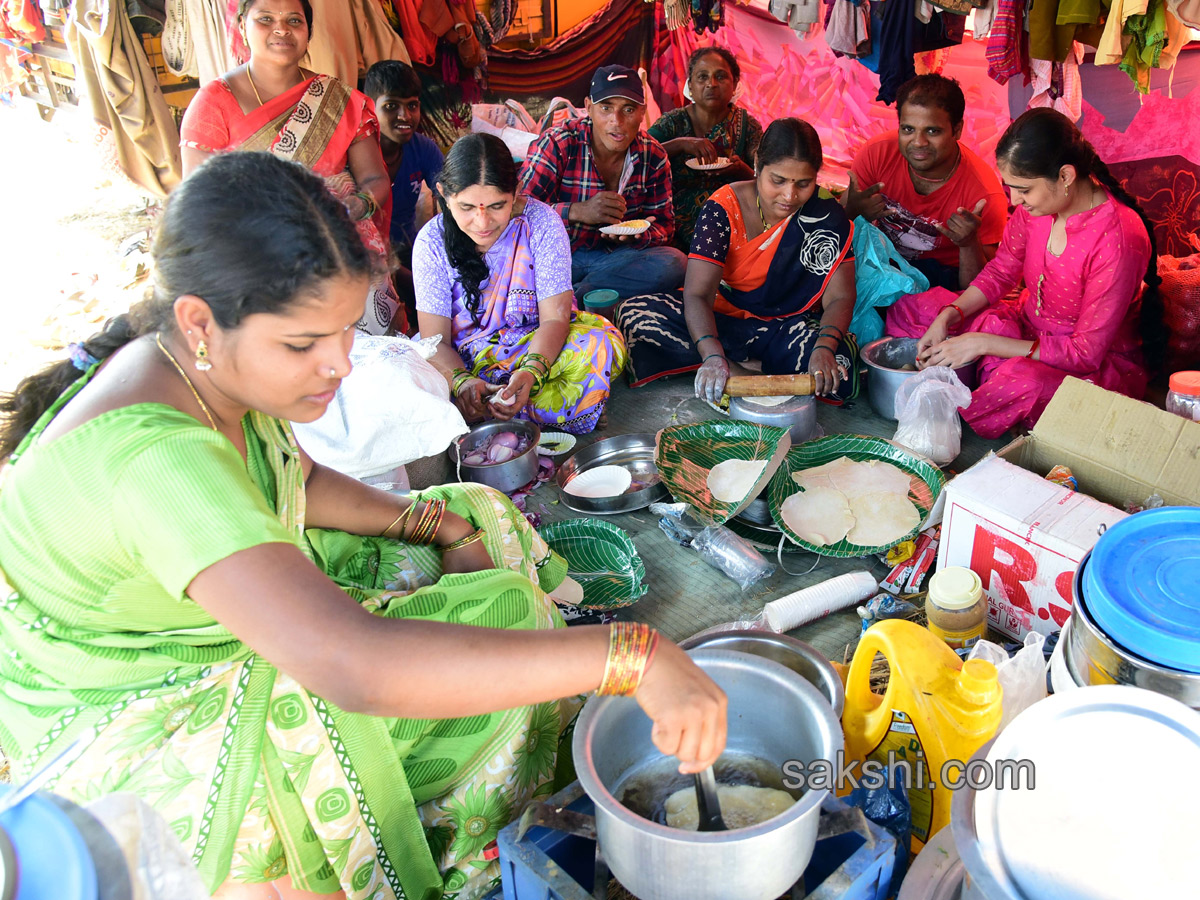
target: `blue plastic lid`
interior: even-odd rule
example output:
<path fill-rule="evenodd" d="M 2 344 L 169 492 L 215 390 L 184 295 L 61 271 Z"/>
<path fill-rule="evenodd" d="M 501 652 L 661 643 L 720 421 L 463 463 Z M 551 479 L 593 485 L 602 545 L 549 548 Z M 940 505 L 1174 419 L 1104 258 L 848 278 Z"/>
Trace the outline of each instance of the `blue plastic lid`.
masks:
<path fill-rule="evenodd" d="M 96 869 L 83 837 L 65 812 L 43 794 L 37 793 L 0 816 L 0 826 L 12 843 L 17 862 L 18 874 L 15 900 L 97 900 L 98 892 Z M 0 785 L 0 797 L 13 788 L 9 785 Z"/>
<path fill-rule="evenodd" d="M 1111 639 L 1132 653 L 1158 665 L 1192 673 L 1200 673 L 1200 507 L 1165 507 L 1138 513 L 1111 526 L 1097 542 L 1082 575 L 1082 592 L 1093 619 Z"/>

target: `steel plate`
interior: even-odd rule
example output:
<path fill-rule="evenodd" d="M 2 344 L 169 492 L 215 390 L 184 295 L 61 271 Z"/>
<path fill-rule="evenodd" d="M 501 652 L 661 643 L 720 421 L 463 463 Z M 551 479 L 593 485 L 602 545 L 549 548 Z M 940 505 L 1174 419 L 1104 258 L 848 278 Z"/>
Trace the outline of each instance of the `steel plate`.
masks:
<path fill-rule="evenodd" d="M 669 495 L 654 462 L 655 450 L 655 434 L 650 433 L 620 435 L 598 441 L 576 452 L 559 469 L 556 479 L 563 503 L 572 510 L 583 513 L 605 515 L 628 512 L 643 508 Z M 585 471 L 603 465 L 617 465 L 629 471 L 633 477 L 633 483 L 625 493 L 615 497 L 603 498 L 588 498 L 571 495 L 563 489 L 575 477 Z"/>

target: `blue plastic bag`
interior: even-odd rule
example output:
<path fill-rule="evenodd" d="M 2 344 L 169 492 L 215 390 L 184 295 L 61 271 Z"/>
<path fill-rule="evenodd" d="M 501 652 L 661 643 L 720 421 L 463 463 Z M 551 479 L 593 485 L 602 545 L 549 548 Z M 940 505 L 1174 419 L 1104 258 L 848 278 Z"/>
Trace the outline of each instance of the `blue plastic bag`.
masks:
<path fill-rule="evenodd" d="M 884 336 L 884 321 L 882 315 L 874 310 L 890 306 L 902 296 L 927 291 L 930 286 L 928 278 L 901 256 L 892 243 L 880 229 L 860 216 L 854 220 L 853 246 L 857 297 L 850 329 L 856 336 L 860 346 Z"/>
<path fill-rule="evenodd" d="M 896 858 L 888 896 L 896 896 L 908 867 L 912 814 L 907 792 L 902 785 L 888 787 L 888 768 L 883 766 L 882 775 L 885 785 L 877 789 L 868 789 L 861 786 L 852 790 L 844 801 L 850 806 L 860 808 L 868 819 L 886 830 L 896 838 Z"/>

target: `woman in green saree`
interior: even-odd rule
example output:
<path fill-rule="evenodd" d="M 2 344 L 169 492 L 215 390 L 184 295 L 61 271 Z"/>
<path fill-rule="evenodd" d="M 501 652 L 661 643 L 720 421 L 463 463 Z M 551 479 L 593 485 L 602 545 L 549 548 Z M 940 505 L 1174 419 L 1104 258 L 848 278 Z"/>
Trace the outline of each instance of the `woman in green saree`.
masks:
<path fill-rule="evenodd" d="M 155 238 L 155 300 L 72 350 L 72 359 L 26 380 L 0 406 L 7 415 L 0 452 L 10 458 L 0 496 L 0 643 L 0 741 L 19 780 L 67 747 L 77 748 L 53 789 L 79 802 L 112 791 L 135 791 L 165 815 L 217 898 L 470 898 L 484 893 L 498 874 L 487 845 L 526 801 L 550 792 L 559 738 L 575 706 L 557 700 L 592 690 L 633 694 L 655 724 L 655 743 L 690 772 L 714 760 L 724 744 L 724 697 L 681 651 L 640 626 L 564 629 L 551 597 L 566 568 L 503 496 L 480 486 L 457 484 L 398 499 L 315 464 L 298 448 L 288 422 L 319 418 L 349 369 L 348 352 L 371 272 L 367 254 L 342 206 L 303 167 L 260 153 L 232 153 L 204 163 L 170 197 Z"/>

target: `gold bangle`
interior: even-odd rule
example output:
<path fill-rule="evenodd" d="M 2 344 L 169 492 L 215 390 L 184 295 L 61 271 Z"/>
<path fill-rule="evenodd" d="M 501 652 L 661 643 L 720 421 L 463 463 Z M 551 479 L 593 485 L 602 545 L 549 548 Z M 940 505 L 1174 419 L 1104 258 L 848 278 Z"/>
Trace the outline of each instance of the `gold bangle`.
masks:
<path fill-rule="evenodd" d="M 618 622 L 613 624 L 610 633 L 609 649 L 602 681 L 597 691 L 598 695 L 632 696 L 637 691 L 651 657 L 657 646 L 657 632 L 645 623 Z"/>
<path fill-rule="evenodd" d="M 410 503 L 410 505 L 397 516 L 379 535 L 381 537 L 386 537 L 389 531 L 404 519 L 411 514 L 414 504 Z M 403 525 L 400 530 L 401 534 L 403 533 Z"/>
<path fill-rule="evenodd" d="M 442 553 L 451 552 L 460 549 L 480 540 L 484 537 L 484 532 L 482 528 L 477 528 L 474 532 L 444 547 L 440 548 Z"/>

